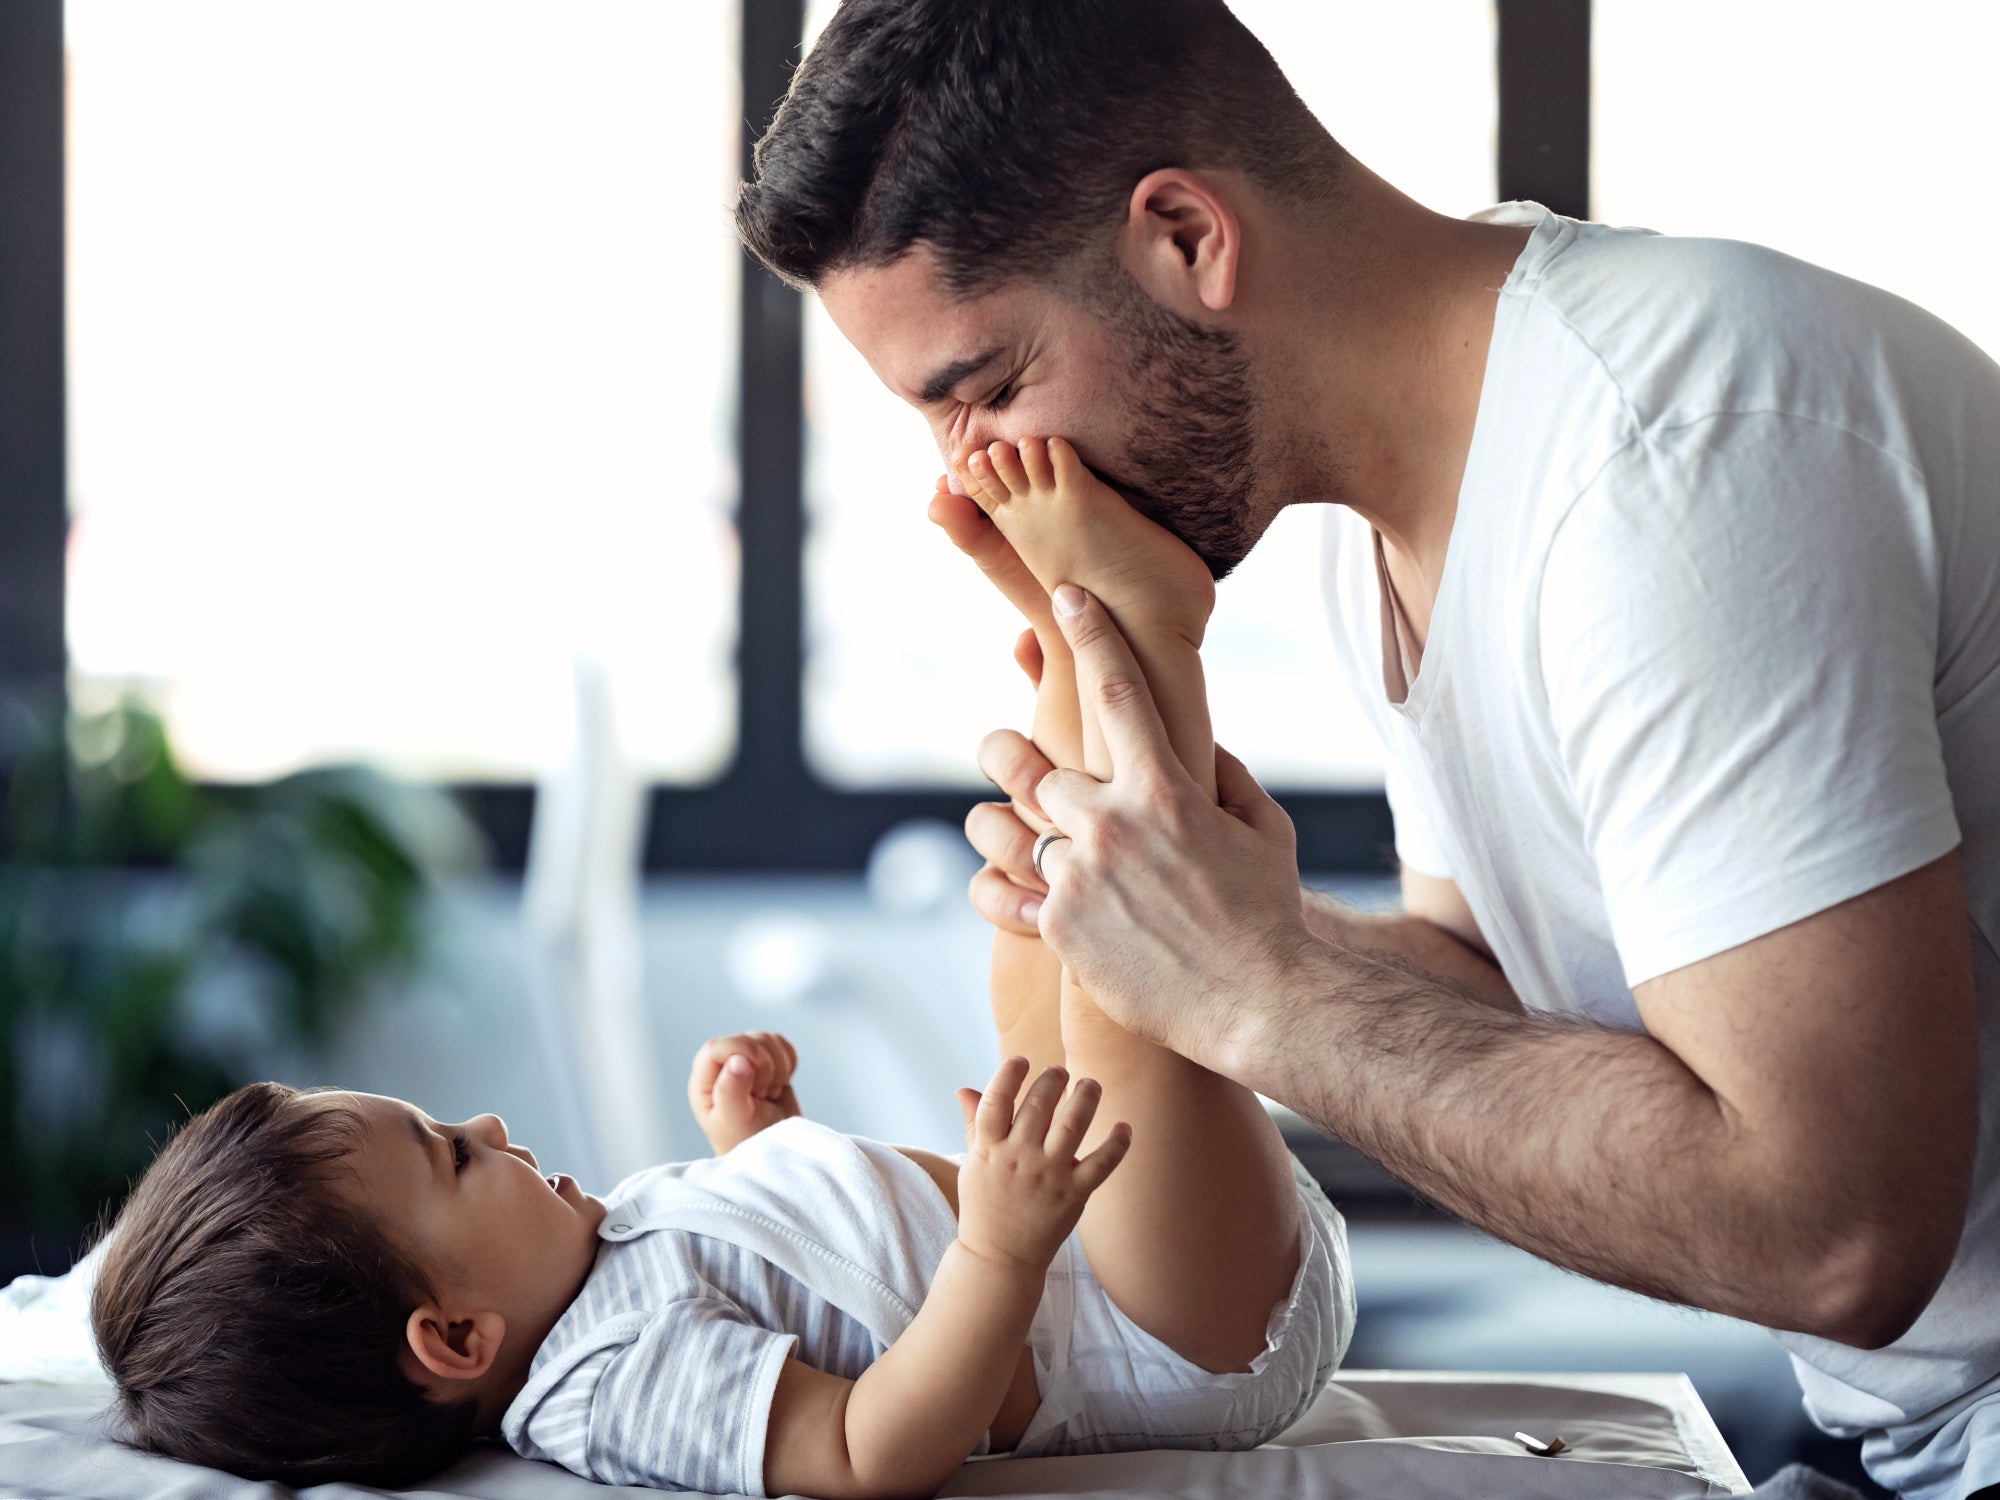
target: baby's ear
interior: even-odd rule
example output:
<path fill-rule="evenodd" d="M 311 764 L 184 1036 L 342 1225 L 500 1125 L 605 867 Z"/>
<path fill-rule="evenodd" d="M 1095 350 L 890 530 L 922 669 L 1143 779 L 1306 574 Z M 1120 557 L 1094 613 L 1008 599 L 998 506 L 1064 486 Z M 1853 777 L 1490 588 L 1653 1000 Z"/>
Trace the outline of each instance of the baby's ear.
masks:
<path fill-rule="evenodd" d="M 431 1374 L 445 1380 L 462 1381 L 477 1380 L 485 1374 L 497 1356 L 505 1334 L 505 1319 L 497 1311 L 479 1311 L 458 1319 L 449 1319 L 435 1303 L 425 1303 L 413 1311 L 406 1322 L 406 1340 L 417 1361 Z"/>

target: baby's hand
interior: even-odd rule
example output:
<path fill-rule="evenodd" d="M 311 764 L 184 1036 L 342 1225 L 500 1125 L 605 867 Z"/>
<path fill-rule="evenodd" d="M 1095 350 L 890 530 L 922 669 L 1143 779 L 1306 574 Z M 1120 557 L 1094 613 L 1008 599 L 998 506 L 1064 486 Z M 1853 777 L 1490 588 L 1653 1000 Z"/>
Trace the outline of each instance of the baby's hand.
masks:
<path fill-rule="evenodd" d="M 797 1065 L 797 1051 L 787 1039 L 775 1033 L 756 1031 L 708 1040 L 696 1053 L 688 1085 L 689 1106 L 718 1156 L 770 1125 L 802 1113 L 790 1081 Z"/>
<path fill-rule="evenodd" d="M 1047 1068 L 1015 1108 L 1028 1068 L 1027 1060 L 1017 1057 L 1002 1064 L 984 1093 L 964 1087 L 957 1094 L 967 1122 L 968 1151 L 959 1176 L 959 1241 L 980 1257 L 1042 1274 L 1079 1220 L 1086 1200 L 1105 1181 L 1130 1149 L 1130 1127 L 1120 1122 L 1097 1149 L 1080 1161 L 1074 1155 L 1097 1109 L 1101 1090 L 1093 1079 L 1079 1079 L 1064 1098 L 1065 1070 Z"/>

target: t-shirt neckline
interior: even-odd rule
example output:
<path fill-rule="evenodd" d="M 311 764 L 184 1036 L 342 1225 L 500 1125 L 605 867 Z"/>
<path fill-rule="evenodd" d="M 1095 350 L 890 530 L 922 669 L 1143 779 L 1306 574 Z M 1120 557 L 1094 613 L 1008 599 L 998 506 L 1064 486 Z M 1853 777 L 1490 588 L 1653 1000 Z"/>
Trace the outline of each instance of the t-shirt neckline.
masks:
<path fill-rule="evenodd" d="M 1500 376 L 1502 343 L 1512 334 L 1510 294 L 1538 275 L 1544 262 L 1562 242 L 1568 221 L 1538 203 L 1515 199 L 1466 216 L 1473 221 L 1534 227 L 1499 292 L 1471 441 L 1427 634 L 1414 677 L 1405 671 L 1405 655 L 1396 620 L 1393 593 L 1382 554 L 1380 533 L 1370 526 L 1381 628 L 1380 652 L 1385 696 L 1390 708 L 1416 726 L 1445 671 L 1450 652 L 1440 649 L 1459 608 L 1454 604 L 1456 580 L 1462 569 L 1454 566 L 1477 508 L 1465 504 L 1483 453 L 1490 444 L 1496 393 L 1504 377 Z M 1404 689 L 1400 702 L 1394 695 L 1398 681 Z"/>

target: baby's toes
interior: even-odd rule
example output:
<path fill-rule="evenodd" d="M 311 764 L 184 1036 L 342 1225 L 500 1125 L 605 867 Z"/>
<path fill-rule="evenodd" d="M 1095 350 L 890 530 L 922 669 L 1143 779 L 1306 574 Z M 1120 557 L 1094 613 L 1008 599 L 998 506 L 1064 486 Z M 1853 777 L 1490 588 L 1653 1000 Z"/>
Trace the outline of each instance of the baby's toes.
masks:
<path fill-rule="evenodd" d="M 1054 484 L 1065 489 L 1076 487 L 1090 480 L 1092 476 L 1071 444 L 1063 438 L 1048 439 L 1046 446 Z"/>
<path fill-rule="evenodd" d="M 1031 437 L 1022 440 L 1019 445 L 1020 458 L 1028 479 L 1037 489 L 1048 490 L 1056 484 L 1056 473 L 1051 462 L 1050 445 L 1041 438 Z"/>
<path fill-rule="evenodd" d="M 997 473 L 988 455 L 983 451 L 975 451 L 967 458 L 963 475 L 963 482 L 968 495 L 989 517 L 1012 498 L 1009 489 Z"/>
<path fill-rule="evenodd" d="M 986 451 L 996 473 L 1016 499 L 1027 494 L 1031 487 L 1030 477 L 1023 463 L 1023 455 L 1014 444 L 998 441 L 989 445 Z"/>

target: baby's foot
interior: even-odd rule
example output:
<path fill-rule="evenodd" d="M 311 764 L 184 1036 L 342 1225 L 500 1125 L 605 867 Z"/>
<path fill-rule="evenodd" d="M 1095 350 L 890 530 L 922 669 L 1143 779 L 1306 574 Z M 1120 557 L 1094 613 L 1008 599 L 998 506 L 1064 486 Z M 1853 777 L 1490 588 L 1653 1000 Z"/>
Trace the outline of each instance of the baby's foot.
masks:
<path fill-rule="evenodd" d="M 941 477 L 928 515 L 1022 613 L 1033 631 L 1034 663 L 1021 645 L 1017 646 L 1016 659 L 1036 682 L 1037 693 L 1031 738 L 1053 765 L 1074 769 L 1084 764 L 1084 737 L 1071 653 L 1053 617 L 1049 596 L 1003 534 L 973 500 L 952 492 Z"/>
<path fill-rule="evenodd" d="M 969 457 L 964 478 L 969 492 L 1046 591 L 1068 581 L 1089 590 L 1103 602 L 1129 638 L 1140 632 L 1170 632 L 1198 649 L 1214 604 L 1214 582 L 1208 567 L 1179 539 L 1138 512 L 1086 468 L 1072 446 L 1063 439 L 1028 438 L 1015 445 L 997 442 Z"/>
<path fill-rule="evenodd" d="M 978 566 L 1005 598 L 1015 605 L 1042 641 L 1062 639 L 1053 619 L 1048 592 L 1038 582 L 1005 537 L 991 521 L 980 504 L 950 490 L 947 479 L 940 477 L 928 511 L 929 519 L 943 530 L 952 543 Z"/>

